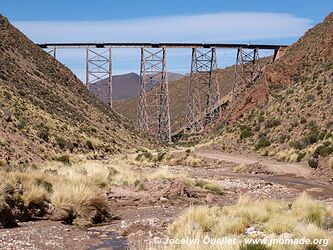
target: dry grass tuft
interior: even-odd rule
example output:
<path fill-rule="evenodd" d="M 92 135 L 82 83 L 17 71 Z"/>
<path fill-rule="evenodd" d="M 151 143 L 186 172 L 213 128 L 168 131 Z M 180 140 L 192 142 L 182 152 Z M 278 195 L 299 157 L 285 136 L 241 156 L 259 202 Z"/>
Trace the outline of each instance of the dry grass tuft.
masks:
<path fill-rule="evenodd" d="M 190 186 L 195 186 L 203 188 L 213 192 L 214 193 L 222 195 L 224 192 L 224 190 L 222 186 L 217 182 L 199 178 L 197 179 L 190 179 L 188 178 L 184 181 Z"/>
<path fill-rule="evenodd" d="M 229 236 L 236 237 L 240 239 L 244 238 L 245 229 L 254 225 L 256 229 L 271 237 L 275 238 L 284 233 L 290 233 L 295 238 L 300 238 L 305 237 L 311 239 L 331 239 L 330 246 L 332 246 L 333 230 L 333 223 L 330 226 L 323 224 L 332 218 L 333 212 L 333 208 L 310 198 L 307 194 L 302 194 L 292 203 L 274 200 L 262 200 L 256 201 L 248 196 L 243 196 L 239 198 L 238 202 L 234 205 L 221 208 L 204 206 L 192 207 L 172 224 L 168 228 L 168 232 L 171 237 L 178 238 L 192 237 L 202 238 L 206 235 L 216 238 Z M 285 246 L 274 246 L 274 249 L 286 249 Z M 215 249 L 213 248 L 202 248 L 204 249 Z"/>
<path fill-rule="evenodd" d="M 5 201 L 6 197 L 6 193 L 5 186 L 2 182 L 0 185 L 0 203 L 4 201 Z"/>
<path fill-rule="evenodd" d="M 49 195 L 47 191 L 43 187 L 33 184 L 28 188 L 26 192 L 23 193 L 23 197 L 22 197 L 24 201 L 24 205 L 28 207 L 34 205 L 38 206 L 42 206 L 44 202 L 50 201 L 49 200 Z"/>
<path fill-rule="evenodd" d="M 0 176 L 0 183 L 2 183 L 0 190 L 0 200 L 4 197 L 3 187 L 6 186 L 16 187 L 12 194 L 12 199 L 19 201 L 27 208 L 33 206 L 37 206 L 46 209 L 48 203 L 52 203 L 55 208 L 54 214 L 52 214 L 52 218 L 72 223 L 83 225 L 95 223 L 102 221 L 108 214 L 108 210 L 107 199 L 105 193 L 110 187 L 109 178 L 111 170 L 107 165 L 101 163 L 91 162 L 80 163 L 75 165 L 70 166 L 54 162 L 38 168 L 26 168 L 23 172 L 14 169 L 9 172 L 1 171 Z"/>
<path fill-rule="evenodd" d="M 239 164 L 233 167 L 233 171 L 237 173 L 241 173 L 245 172 L 246 168 L 246 165 L 244 164 Z"/>
<path fill-rule="evenodd" d="M 185 174 L 182 174 L 176 175 L 170 172 L 169 168 L 165 166 L 164 166 L 151 173 L 147 173 L 143 176 L 149 180 L 158 179 L 166 179 L 181 178 L 185 177 Z"/>
<path fill-rule="evenodd" d="M 102 221 L 104 215 L 106 217 L 109 210 L 106 195 L 99 188 L 81 180 L 82 179 L 75 179 L 68 181 L 60 182 L 55 185 L 55 192 L 52 194 L 51 199 L 52 203 L 57 211 L 59 217 L 56 219 L 60 219 L 69 222 L 74 219 L 74 224 L 83 225 L 88 225 Z"/>

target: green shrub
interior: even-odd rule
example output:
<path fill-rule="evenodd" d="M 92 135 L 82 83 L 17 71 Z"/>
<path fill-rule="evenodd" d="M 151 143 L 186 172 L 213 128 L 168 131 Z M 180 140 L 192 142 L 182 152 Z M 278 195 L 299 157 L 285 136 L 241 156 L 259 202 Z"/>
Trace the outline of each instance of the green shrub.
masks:
<path fill-rule="evenodd" d="M 281 124 L 280 120 L 273 118 L 268 120 L 267 120 L 265 124 L 265 127 L 268 128 L 272 128 L 277 126 Z"/>
<path fill-rule="evenodd" d="M 299 162 L 305 157 L 306 153 L 297 152 L 297 162 Z"/>
<path fill-rule="evenodd" d="M 251 130 L 252 129 L 247 126 L 243 126 L 245 127 L 241 127 L 241 129 L 240 138 L 243 139 L 247 138 L 252 136 L 253 134 Z"/>
<path fill-rule="evenodd" d="M 33 72 L 36 76 L 40 77 L 41 75 L 39 71 L 35 70 Z"/>
<path fill-rule="evenodd" d="M 312 129 L 308 135 L 303 139 L 303 142 L 307 145 L 311 145 L 317 142 L 319 139 L 320 132 L 316 129 Z"/>
<path fill-rule="evenodd" d="M 333 138 L 333 134 L 330 132 L 328 133 L 326 133 L 325 139 L 332 138 Z"/>
<path fill-rule="evenodd" d="M 315 100 L 315 96 L 311 94 L 308 94 L 306 97 L 306 101 L 309 102 L 309 101 L 313 102 Z"/>
<path fill-rule="evenodd" d="M 65 164 L 70 164 L 70 161 L 69 156 L 65 155 L 64 156 L 56 157 L 55 160 L 58 161 L 63 162 Z"/>
<path fill-rule="evenodd" d="M 3 92 L 3 93 L 6 99 L 10 100 L 12 95 L 8 92 L 6 91 Z"/>
<path fill-rule="evenodd" d="M 282 143 L 283 143 L 289 140 L 290 138 L 291 137 L 284 134 L 282 134 L 279 138 L 279 142 Z"/>
<path fill-rule="evenodd" d="M 333 146 L 328 146 L 328 147 L 324 145 L 320 145 L 322 146 L 317 147 L 315 151 L 315 154 L 318 155 L 322 156 L 323 157 L 327 157 L 331 154 L 333 153 Z"/>
<path fill-rule="evenodd" d="M 305 246 L 305 250 L 320 250 L 321 248 L 316 245 L 312 244 L 311 245 L 307 245 Z"/>
<path fill-rule="evenodd" d="M 167 152 L 163 151 L 161 152 L 159 152 L 156 159 L 157 162 L 161 162 L 164 158 L 166 156 Z"/>
<path fill-rule="evenodd" d="M 38 137 L 46 142 L 50 141 L 49 140 L 49 130 L 47 128 L 43 128 L 37 132 L 37 135 Z"/>
<path fill-rule="evenodd" d="M 72 152 L 74 148 L 74 145 L 70 142 L 69 142 L 62 138 L 58 137 L 57 136 L 56 141 L 57 145 L 61 148 L 59 149 L 68 149 Z"/>
<path fill-rule="evenodd" d="M 256 149 L 264 148 L 270 146 L 271 144 L 271 143 L 268 137 L 263 135 L 264 136 L 261 136 L 258 143 L 256 147 Z"/>
<path fill-rule="evenodd" d="M 308 165 L 312 168 L 317 168 L 319 163 L 318 160 L 319 159 L 311 158 L 309 159 L 308 160 Z"/>
<path fill-rule="evenodd" d="M 40 178 L 38 178 L 36 179 L 36 183 L 38 186 L 42 186 L 48 193 L 52 193 L 53 191 L 53 187 L 51 183 L 47 181 Z"/>
<path fill-rule="evenodd" d="M 94 148 L 93 143 L 89 140 L 87 140 L 86 143 L 87 148 L 90 150 L 94 150 Z"/>
<path fill-rule="evenodd" d="M 25 119 L 20 119 L 17 125 L 17 128 L 21 130 L 22 130 L 26 127 L 27 123 L 27 120 Z"/>
<path fill-rule="evenodd" d="M 332 127 L 333 127 L 333 121 L 329 121 L 328 123 L 327 121 L 326 128 L 329 129 Z"/>
<path fill-rule="evenodd" d="M 290 146 L 296 149 L 300 150 L 305 148 L 305 146 L 299 141 L 292 141 L 291 143 L 290 141 Z"/>
<path fill-rule="evenodd" d="M 153 157 L 153 156 L 150 152 L 146 151 L 143 152 L 138 154 L 138 155 L 135 160 L 137 161 L 141 161 L 147 159 L 147 160 L 151 160 Z"/>
<path fill-rule="evenodd" d="M 306 120 L 303 116 L 300 120 L 301 125 L 302 124 L 305 124 L 306 122 Z"/>
<path fill-rule="evenodd" d="M 319 135 L 319 140 L 324 140 L 326 136 L 327 132 L 328 131 L 323 130 L 325 131 L 320 132 Z"/>

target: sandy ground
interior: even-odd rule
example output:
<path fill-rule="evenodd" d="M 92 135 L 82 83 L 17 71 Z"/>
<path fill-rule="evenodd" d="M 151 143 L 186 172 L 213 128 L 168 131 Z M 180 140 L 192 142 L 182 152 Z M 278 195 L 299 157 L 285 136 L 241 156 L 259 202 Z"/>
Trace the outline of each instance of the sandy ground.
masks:
<path fill-rule="evenodd" d="M 241 164 L 259 164 L 265 168 L 276 175 L 294 175 L 294 176 L 307 178 L 311 176 L 312 171 L 311 169 L 300 164 L 295 164 L 280 162 L 255 155 L 245 155 L 235 154 L 223 152 L 198 152 L 198 155 L 204 157 L 208 158 L 215 159 Z"/>

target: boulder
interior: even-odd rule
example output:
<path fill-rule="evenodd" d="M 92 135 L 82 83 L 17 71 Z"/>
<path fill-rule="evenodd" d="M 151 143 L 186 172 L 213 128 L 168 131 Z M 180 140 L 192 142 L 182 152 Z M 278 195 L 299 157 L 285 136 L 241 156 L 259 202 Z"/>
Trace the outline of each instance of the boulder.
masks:
<path fill-rule="evenodd" d="M 18 225 L 15 220 L 15 218 L 10 207 L 9 206 L 5 201 L 0 201 L 0 228 L 9 228 L 18 226 Z"/>

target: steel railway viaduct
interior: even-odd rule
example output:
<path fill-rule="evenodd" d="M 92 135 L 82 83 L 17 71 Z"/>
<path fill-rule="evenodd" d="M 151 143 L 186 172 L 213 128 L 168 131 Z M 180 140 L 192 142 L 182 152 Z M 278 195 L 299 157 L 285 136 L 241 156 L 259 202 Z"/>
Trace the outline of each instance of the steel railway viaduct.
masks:
<path fill-rule="evenodd" d="M 89 91 L 92 85 L 98 83 L 102 80 L 108 79 L 108 105 L 112 108 L 112 48 L 138 48 L 141 52 L 140 86 L 139 107 L 138 117 L 139 119 L 139 126 L 146 131 L 152 133 L 159 139 L 166 142 L 171 142 L 171 133 L 167 68 L 166 48 L 192 48 L 192 58 L 190 75 L 190 79 L 188 85 L 188 95 L 185 99 L 186 109 L 186 123 L 182 129 L 176 132 L 186 134 L 195 133 L 199 133 L 210 123 L 221 115 L 222 111 L 227 105 L 241 94 L 247 86 L 251 85 L 260 74 L 261 70 L 259 62 L 259 50 L 267 50 L 274 51 L 273 61 L 280 57 L 287 45 L 245 44 L 204 43 L 47 43 L 38 45 L 56 58 L 56 52 L 57 48 L 86 48 L 86 86 Z M 237 51 L 235 60 L 236 64 L 232 93 L 226 96 L 220 96 L 217 74 L 216 51 L 219 49 L 232 49 Z"/>

